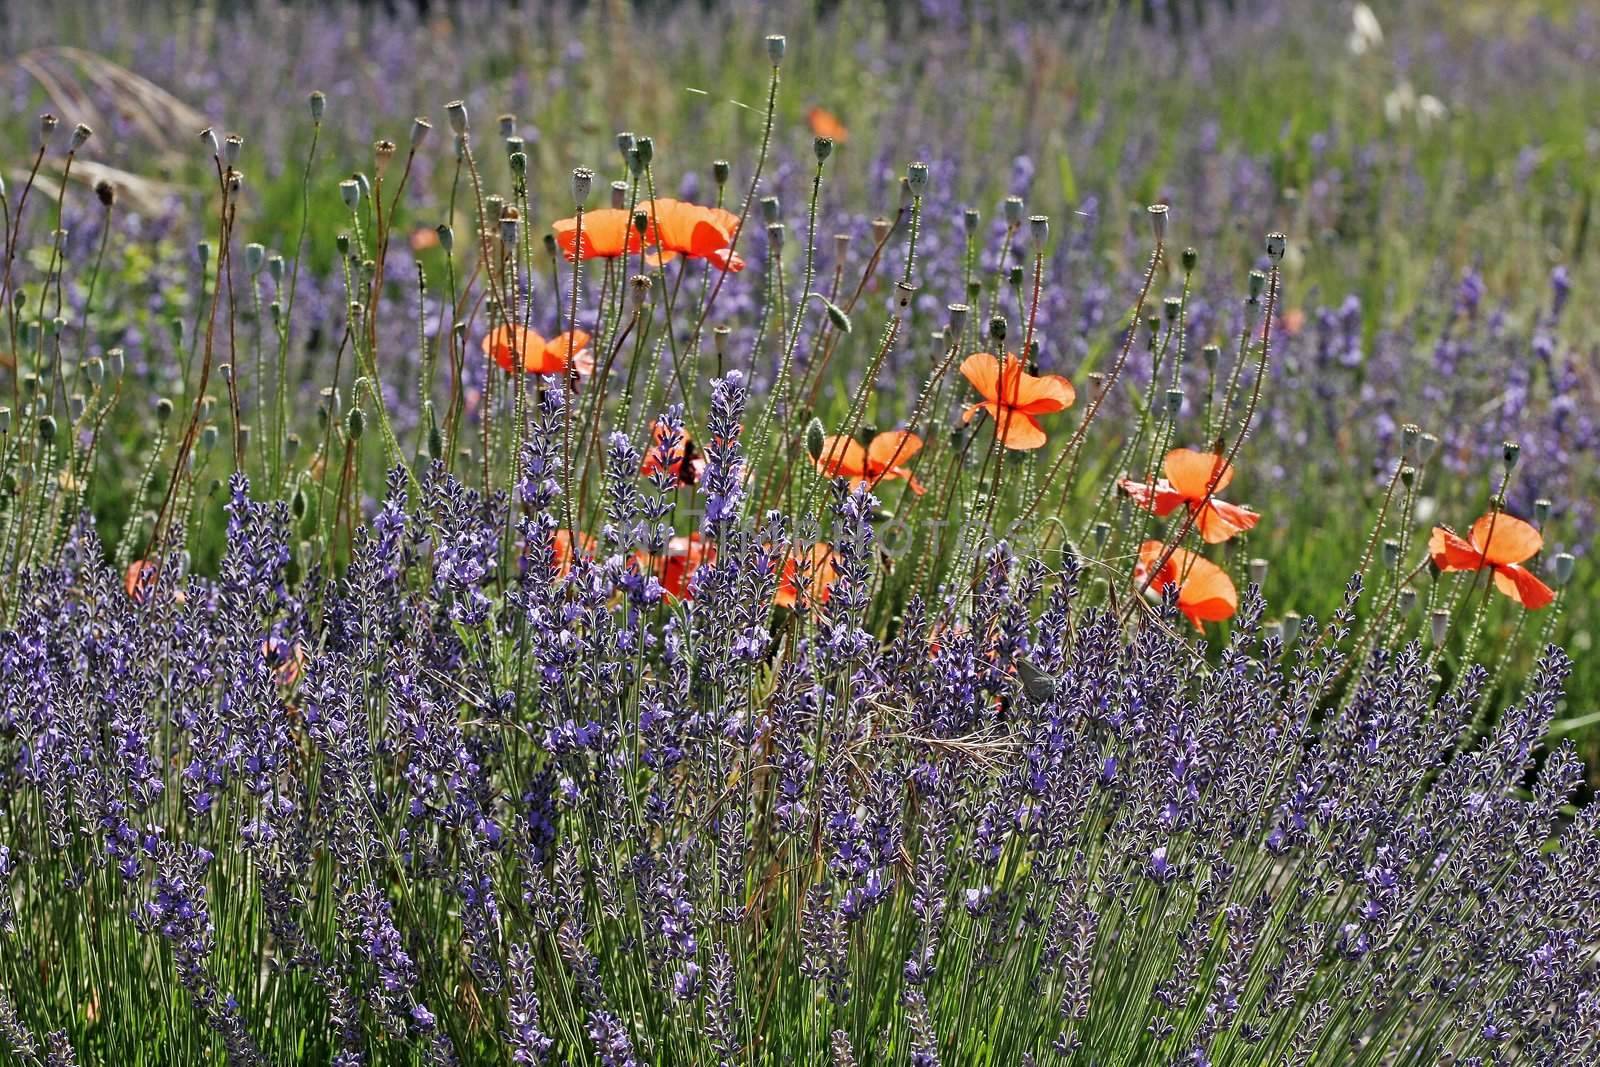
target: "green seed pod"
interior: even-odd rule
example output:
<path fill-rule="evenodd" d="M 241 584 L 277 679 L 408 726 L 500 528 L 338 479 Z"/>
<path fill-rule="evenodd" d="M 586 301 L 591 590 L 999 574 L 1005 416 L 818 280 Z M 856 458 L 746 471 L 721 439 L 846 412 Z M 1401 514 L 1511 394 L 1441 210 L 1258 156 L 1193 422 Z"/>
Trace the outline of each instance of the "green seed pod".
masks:
<path fill-rule="evenodd" d="M 57 424 L 54 416 L 46 415 L 38 421 L 38 431 L 40 440 L 47 444 L 53 442 L 57 431 Z"/>
<path fill-rule="evenodd" d="M 169 420 L 173 412 L 173 403 L 168 397 L 159 397 L 155 404 L 155 415 L 159 423 L 164 424 Z"/>
<path fill-rule="evenodd" d="M 363 409 L 355 407 L 350 410 L 346 422 L 347 436 L 353 441 L 357 441 L 363 436 L 366 421 Z"/>
<path fill-rule="evenodd" d="M 806 426 L 805 441 L 807 451 L 813 461 L 821 461 L 825 440 L 824 428 L 820 419 L 813 417 Z"/>

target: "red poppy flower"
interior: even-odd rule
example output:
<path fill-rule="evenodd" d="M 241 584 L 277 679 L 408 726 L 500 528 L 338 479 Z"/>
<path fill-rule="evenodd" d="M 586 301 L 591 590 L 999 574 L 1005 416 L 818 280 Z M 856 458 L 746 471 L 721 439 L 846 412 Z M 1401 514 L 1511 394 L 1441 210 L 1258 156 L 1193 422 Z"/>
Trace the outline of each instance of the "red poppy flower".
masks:
<path fill-rule="evenodd" d="M 926 490 L 905 464 L 921 450 L 924 442 L 910 431 L 899 430 L 878 434 L 865 446 L 852 438 L 841 435 L 825 436 L 821 455 L 813 462 L 826 476 L 850 479 L 852 488 L 865 484 L 870 490 L 883 480 L 906 479 L 914 495 L 922 495 Z"/>
<path fill-rule="evenodd" d="M 676 440 L 663 461 L 663 445 L 667 431 L 663 424 L 657 422 L 652 425 L 652 444 L 645 454 L 640 471 L 641 476 L 649 477 L 665 469 L 684 486 L 697 484 L 706 467 L 706 460 L 687 433 L 680 429 L 676 434 Z"/>
<path fill-rule="evenodd" d="M 1167 550 L 1161 541 L 1149 540 L 1142 545 L 1134 574 L 1136 588 L 1144 588 L 1150 596 L 1159 598 L 1171 584 L 1179 583 L 1178 608 L 1199 631 L 1207 621 L 1222 621 L 1231 617 L 1238 608 L 1238 594 L 1226 572 L 1206 559 L 1181 547 L 1174 549 L 1161 570 L 1151 577 L 1151 571 Z"/>
<path fill-rule="evenodd" d="M 818 604 L 826 603 L 831 593 L 831 587 L 838 577 L 831 546 L 819 543 L 801 555 L 791 555 L 784 561 L 774 602 L 779 606 L 796 607 L 803 593 L 808 602 Z"/>
<path fill-rule="evenodd" d="M 980 408 L 994 419 L 1004 447 L 1015 450 L 1032 450 L 1043 446 L 1049 438 L 1035 416 L 1061 411 L 1075 403 L 1075 389 L 1068 380 L 1058 375 L 1033 375 L 1026 372 L 1021 361 L 1013 354 L 1006 354 L 1003 363 L 990 353 L 975 353 L 964 360 L 960 368 L 962 373 L 983 398 L 981 402 L 969 405 L 963 414 L 963 423 L 969 422 Z"/>
<path fill-rule="evenodd" d="M 814 136 L 828 138 L 839 144 L 845 143 L 849 137 L 849 130 L 838 117 L 826 109 L 819 106 L 812 106 L 807 113 L 807 122 Z"/>
<path fill-rule="evenodd" d="M 639 205 L 651 221 L 656 252 L 647 257 L 652 264 L 666 263 L 680 255 L 708 260 L 717 266 L 736 273 L 744 268 L 744 260 L 729 250 L 739 227 L 739 216 L 722 208 L 708 207 L 674 199 L 659 197 Z"/>
<path fill-rule="evenodd" d="M 690 580 L 694 572 L 703 564 L 715 561 L 715 546 L 704 540 L 698 531 L 685 536 L 676 536 L 670 540 L 664 553 L 654 557 L 642 552 L 634 553 L 633 560 L 642 572 L 651 572 L 655 574 L 669 601 L 677 599 L 692 599 Z"/>
<path fill-rule="evenodd" d="M 584 212 L 582 219 L 583 259 L 608 259 L 640 251 L 648 241 L 634 226 L 632 214 L 624 209 L 606 208 Z M 571 262 L 577 258 L 578 220 L 573 217 L 557 220 L 552 226 L 552 231 L 567 260 Z"/>
<path fill-rule="evenodd" d="M 558 528 L 552 535 L 552 549 L 554 560 L 556 578 L 565 577 L 572 569 L 574 558 L 572 547 L 572 532 L 565 528 Z M 576 536 L 579 551 L 585 559 L 593 559 L 597 543 L 593 537 L 580 531 Z"/>
<path fill-rule="evenodd" d="M 1195 526 L 1206 543 L 1220 543 L 1254 527 L 1261 516 L 1253 510 L 1216 499 L 1215 494 L 1231 482 L 1235 470 L 1222 455 L 1186 449 L 1174 449 L 1166 456 L 1163 467 L 1167 477 L 1151 485 L 1124 479 L 1118 485 L 1140 507 L 1164 518 L 1181 505 L 1196 515 Z M 1213 478 L 1212 497 L 1207 500 L 1207 489 Z"/>
<path fill-rule="evenodd" d="M 537 332 L 515 324 L 504 324 L 494 328 L 483 340 L 482 348 L 506 373 L 512 373 L 519 357 L 524 373 L 546 375 L 565 373 L 570 358 L 574 361 L 579 376 L 587 376 L 593 373 L 594 363 L 592 354 L 588 348 L 592 337 L 583 330 L 566 331 L 554 338 L 547 340 Z"/>
<path fill-rule="evenodd" d="M 1542 535 L 1530 523 L 1505 513 L 1481 516 L 1473 525 L 1465 539 L 1443 527 L 1435 527 L 1430 538 L 1429 551 L 1436 566 L 1442 571 L 1476 571 L 1486 567 L 1492 569 L 1494 583 L 1501 592 L 1530 610 L 1539 610 L 1549 605 L 1555 598 L 1554 592 L 1522 564 L 1542 549 Z"/>

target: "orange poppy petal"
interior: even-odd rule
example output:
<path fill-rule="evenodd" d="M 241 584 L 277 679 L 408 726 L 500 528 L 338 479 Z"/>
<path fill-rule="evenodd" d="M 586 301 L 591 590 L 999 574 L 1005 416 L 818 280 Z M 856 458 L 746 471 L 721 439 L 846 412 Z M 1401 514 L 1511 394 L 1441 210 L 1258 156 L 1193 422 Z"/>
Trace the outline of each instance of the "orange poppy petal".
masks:
<path fill-rule="evenodd" d="M 1220 493 L 1232 480 L 1235 471 L 1222 455 L 1183 448 L 1171 450 L 1164 460 L 1164 470 L 1173 487 L 1188 500 L 1197 501 L 1204 499 L 1211 479 L 1215 476 L 1217 480 L 1211 492 Z"/>
<path fill-rule="evenodd" d="M 995 418 L 997 431 L 1000 436 L 1001 443 L 1005 448 L 1022 451 L 1037 449 L 1047 443 L 1048 437 L 1043 428 L 1032 415 L 1015 409 L 990 410 L 990 414 Z M 999 406 L 985 403 L 983 408 L 991 409 Z"/>
<path fill-rule="evenodd" d="M 867 452 L 859 442 L 850 437 L 842 435 L 831 435 L 824 438 L 824 445 L 816 464 L 823 473 L 833 477 L 862 478 L 867 472 Z"/>
<path fill-rule="evenodd" d="M 1055 374 L 1039 376 L 1020 373 L 1014 385 L 1008 382 L 1008 392 L 1013 390 L 1012 403 L 1020 410 L 1032 415 L 1052 413 L 1070 407 L 1076 400 L 1075 388 L 1066 378 Z"/>
<path fill-rule="evenodd" d="M 735 253 L 730 253 L 725 249 L 719 249 L 707 257 L 709 262 L 717 267 L 730 273 L 740 273 L 745 267 L 745 261 L 742 256 Z"/>
<path fill-rule="evenodd" d="M 1451 531 L 1443 527 L 1434 527 L 1429 542 L 1429 553 L 1436 567 L 1445 572 L 1478 570 L 1483 563 L 1481 550 Z"/>
<path fill-rule="evenodd" d="M 1521 604 L 1530 611 L 1540 610 L 1554 601 L 1555 592 L 1521 564 L 1508 564 L 1495 567 L 1494 576 L 1496 587 L 1507 596 Z"/>
<path fill-rule="evenodd" d="M 1542 536 L 1535 527 L 1523 520 L 1502 512 L 1497 514 L 1486 514 L 1475 522 L 1470 533 L 1470 541 L 1476 546 L 1486 562 L 1493 565 L 1521 564 L 1542 549 Z"/>
<path fill-rule="evenodd" d="M 1200 508 L 1195 524 L 1204 542 L 1213 544 L 1224 542 L 1241 533 L 1254 527 L 1259 520 L 1258 514 L 1244 507 L 1213 499 Z"/>
<path fill-rule="evenodd" d="M 968 356 L 960 366 L 961 373 L 985 400 L 992 402 L 999 400 L 998 386 L 1000 371 L 1000 363 L 994 355 L 980 352 Z"/>
<path fill-rule="evenodd" d="M 1172 488 L 1164 479 L 1152 485 L 1124 479 L 1118 483 L 1120 489 L 1130 497 L 1136 506 L 1152 512 L 1159 517 L 1165 517 L 1185 502 L 1184 498 Z"/>
<path fill-rule="evenodd" d="M 924 444 L 918 435 L 905 430 L 898 430 L 877 434 L 867 446 L 867 457 L 874 467 L 881 470 L 902 467 L 920 452 Z"/>
<path fill-rule="evenodd" d="M 614 258 L 625 253 L 638 252 L 643 246 L 643 237 L 633 225 L 632 215 L 624 209 L 604 208 L 587 212 L 583 215 L 582 234 L 584 258 Z M 578 219 L 574 217 L 558 220 L 552 224 L 552 232 L 569 261 L 576 260 Z"/>

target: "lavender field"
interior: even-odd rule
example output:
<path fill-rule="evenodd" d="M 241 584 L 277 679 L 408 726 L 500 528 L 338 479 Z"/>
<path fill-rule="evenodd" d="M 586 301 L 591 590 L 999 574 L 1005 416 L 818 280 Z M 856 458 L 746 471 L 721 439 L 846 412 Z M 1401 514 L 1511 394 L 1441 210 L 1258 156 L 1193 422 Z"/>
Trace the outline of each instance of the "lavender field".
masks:
<path fill-rule="evenodd" d="M 1600 1061 L 1600 575 L 1600 263 L 1591 231 L 1600 181 L 1600 11 L 1578 0 L 1178 0 L 585 3 L 5 0 L 0 12 L 0 1064 L 417 1064 L 1206 1067 L 1563 1067 Z"/>

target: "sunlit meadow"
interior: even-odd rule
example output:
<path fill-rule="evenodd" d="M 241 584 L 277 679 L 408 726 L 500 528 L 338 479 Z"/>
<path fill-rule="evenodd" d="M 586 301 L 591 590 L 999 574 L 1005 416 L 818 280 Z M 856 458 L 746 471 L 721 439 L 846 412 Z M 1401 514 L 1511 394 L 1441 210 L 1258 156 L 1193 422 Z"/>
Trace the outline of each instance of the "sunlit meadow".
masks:
<path fill-rule="evenodd" d="M 1600 519 L 1600 282 L 1590 233 L 1600 173 L 1600 17 L 1580 3 L 1185 0 L 1044 5 L 1003 3 L 167 4 L 21 1 L 0 10 L 0 904 L 0 1062 L 24 1064 L 1173 1065 L 1572 1065 L 1600 1057 L 1600 675 L 1593 542 Z"/>

